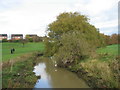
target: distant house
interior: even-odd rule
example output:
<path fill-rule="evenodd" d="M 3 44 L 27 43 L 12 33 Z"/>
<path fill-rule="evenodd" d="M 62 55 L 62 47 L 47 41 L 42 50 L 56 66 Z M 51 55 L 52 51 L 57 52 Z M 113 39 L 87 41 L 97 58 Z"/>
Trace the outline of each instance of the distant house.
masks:
<path fill-rule="evenodd" d="M 0 34 L 0 41 L 4 39 L 8 40 L 7 39 L 7 34 Z"/>
<path fill-rule="evenodd" d="M 11 40 L 18 40 L 23 39 L 23 34 L 12 34 L 11 36 Z"/>
<path fill-rule="evenodd" d="M 38 35 L 36 34 L 27 34 L 25 38 L 32 38 Z"/>

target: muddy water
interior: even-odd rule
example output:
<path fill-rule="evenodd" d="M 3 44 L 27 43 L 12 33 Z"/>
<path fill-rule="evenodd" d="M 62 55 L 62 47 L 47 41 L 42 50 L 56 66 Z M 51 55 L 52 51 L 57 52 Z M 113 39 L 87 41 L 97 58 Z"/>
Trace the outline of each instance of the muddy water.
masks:
<path fill-rule="evenodd" d="M 35 72 L 36 76 L 40 76 L 39 75 L 41 76 L 40 80 L 39 78 L 34 87 L 35 88 L 89 88 L 87 84 L 81 79 L 77 77 L 77 75 L 63 68 L 61 68 L 55 67 L 55 63 L 54 63 L 50 60 L 42 60 L 39 64 L 34 67 L 34 71 L 32 72 Z"/>

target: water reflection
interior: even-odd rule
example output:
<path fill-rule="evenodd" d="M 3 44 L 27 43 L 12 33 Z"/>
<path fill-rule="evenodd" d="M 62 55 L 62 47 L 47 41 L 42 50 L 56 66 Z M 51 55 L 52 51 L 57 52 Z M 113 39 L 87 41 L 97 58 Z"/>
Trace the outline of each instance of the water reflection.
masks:
<path fill-rule="evenodd" d="M 48 75 L 47 74 L 45 70 L 46 66 L 45 63 L 42 63 L 38 64 L 38 65 L 33 68 L 35 68 L 33 72 L 35 72 L 36 76 L 41 76 L 40 80 L 39 78 L 35 86 L 35 88 L 51 88 L 51 86 L 49 82 L 47 81 L 50 81 L 50 76 Z"/>
<path fill-rule="evenodd" d="M 41 76 L 40 80 L 39 78 L 35 86 L 35 88 L 88 88 L 88 87 L 85 82 L 81 79 L 77 77 L 77 75 L 62 68 L 59 68 L 55 67 L 54 63 L 49 60 L 43 60 L 45 61 L 41 61 L 38 65 L 33 68 L 35 68 L 34 71 L 36 75 L 37 76 L 41 75 Z"/>

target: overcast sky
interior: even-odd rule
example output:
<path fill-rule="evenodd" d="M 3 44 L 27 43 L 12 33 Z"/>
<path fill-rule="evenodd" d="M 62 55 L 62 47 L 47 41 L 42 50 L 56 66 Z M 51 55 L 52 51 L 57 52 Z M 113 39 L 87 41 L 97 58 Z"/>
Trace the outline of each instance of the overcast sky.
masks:
<path fill-rule="evenodd" d="M 0 0 L 0 33 L 3 34 L 26 34 L 37 34 L 40 36 L 44 36 L 46 32 L 44 31 L 47 29 L 47 25 L 55 20 L 56 20 L 56 16 L 63 12 L 74 12 L 76 11 L 81 13 L 82 14 L 87 15 L 90 19 L 90 23 L 94 25 L 95 25 L 96 28 L 99 28 L 100 32 L 105 34 L 110 35 L 118 32 L 118 1 L 120 0 Z"/>

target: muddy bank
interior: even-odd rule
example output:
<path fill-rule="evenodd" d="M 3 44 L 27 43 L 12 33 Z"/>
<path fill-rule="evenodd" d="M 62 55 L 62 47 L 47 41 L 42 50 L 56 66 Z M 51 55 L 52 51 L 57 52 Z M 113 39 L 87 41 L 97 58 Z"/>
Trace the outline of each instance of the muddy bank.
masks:
<path fill-rule="evenodd" d="M 119 71 L 120 69 L 119 65 L 120 65 L 118 60 L 115 60 L 109 63 L 107 62 L 101 62 L 97 63 L 96 64 L 97 60 L 96 61 L 94 60 L 95 63 L 94 64 L 91 60 L 92 63 L 88 62 L 83 63 L 85 64 L 81 63 L 77 64 L 79 65 L 75 65 L 71 67 L 69 67 L 65 68 L 77 74 L 79 78 L 81 78 L 87 83 L 89 87 L 94 88 L 119 88 L 120 86 L 119 76 L 120 77 Z"/>
<path fill-rule="evenodd" d="M 37 79 L 38 79 L 33 72 L 34 67 L 39 61 L 37 60 L 40 60 L 35 58 L 37 58 L 36 54 L 37 56 L 37 53 L 30 53 L 32 54 L 27 54 L 23 57 L 24 56 L 20 57 L 17 57 L 19 58 L 12 63 L 6 64 L 4 62 L 3 66 L 4 65 L 3 67 L 5 68 L 2 68 L 2 87 L 5 88 L 33 88 L 35 83 L 36 83 Z"/>
<path fill-rule="evenodd" d="M 76 74 L 77 74 L 77 76 L 85 81 L 87 85 L 91 88 L 99 88 L 103 87 L 104 88 L 102 83 L 101 86 L 96 83 L 98 83 L 98 79 L 93 77 L 88 74 L 89 73 L 85 71 L 84 68 L 81 67 L 81 69 L 75 70 L 65 67 L 58 66 L 58 67 L 67 69 L 67 70 L 72 72 Z M 99 77 L 99 79 L 100 79 L 100 78 Z"/>
<path fill-rule="evenodd" d="M 102 86 L 104 85 L 103 84 L 99 85 L 98 86 L 98 79 L 101 80 L 100 79 L 102 78 L 100 78 L 96 79 L 98 78 L 93 78 L 95 77 L 89 75 L 88 72 L 85 71 L 84 68 L 81 67 L 81 69 L 74 71 L 70 69 L 67 69 L 77 74 L 78 77 L 83 79 L 88 85 L 89 87 L 94 88 L 102 88 L 100 87 L 106 88 Z"/>

